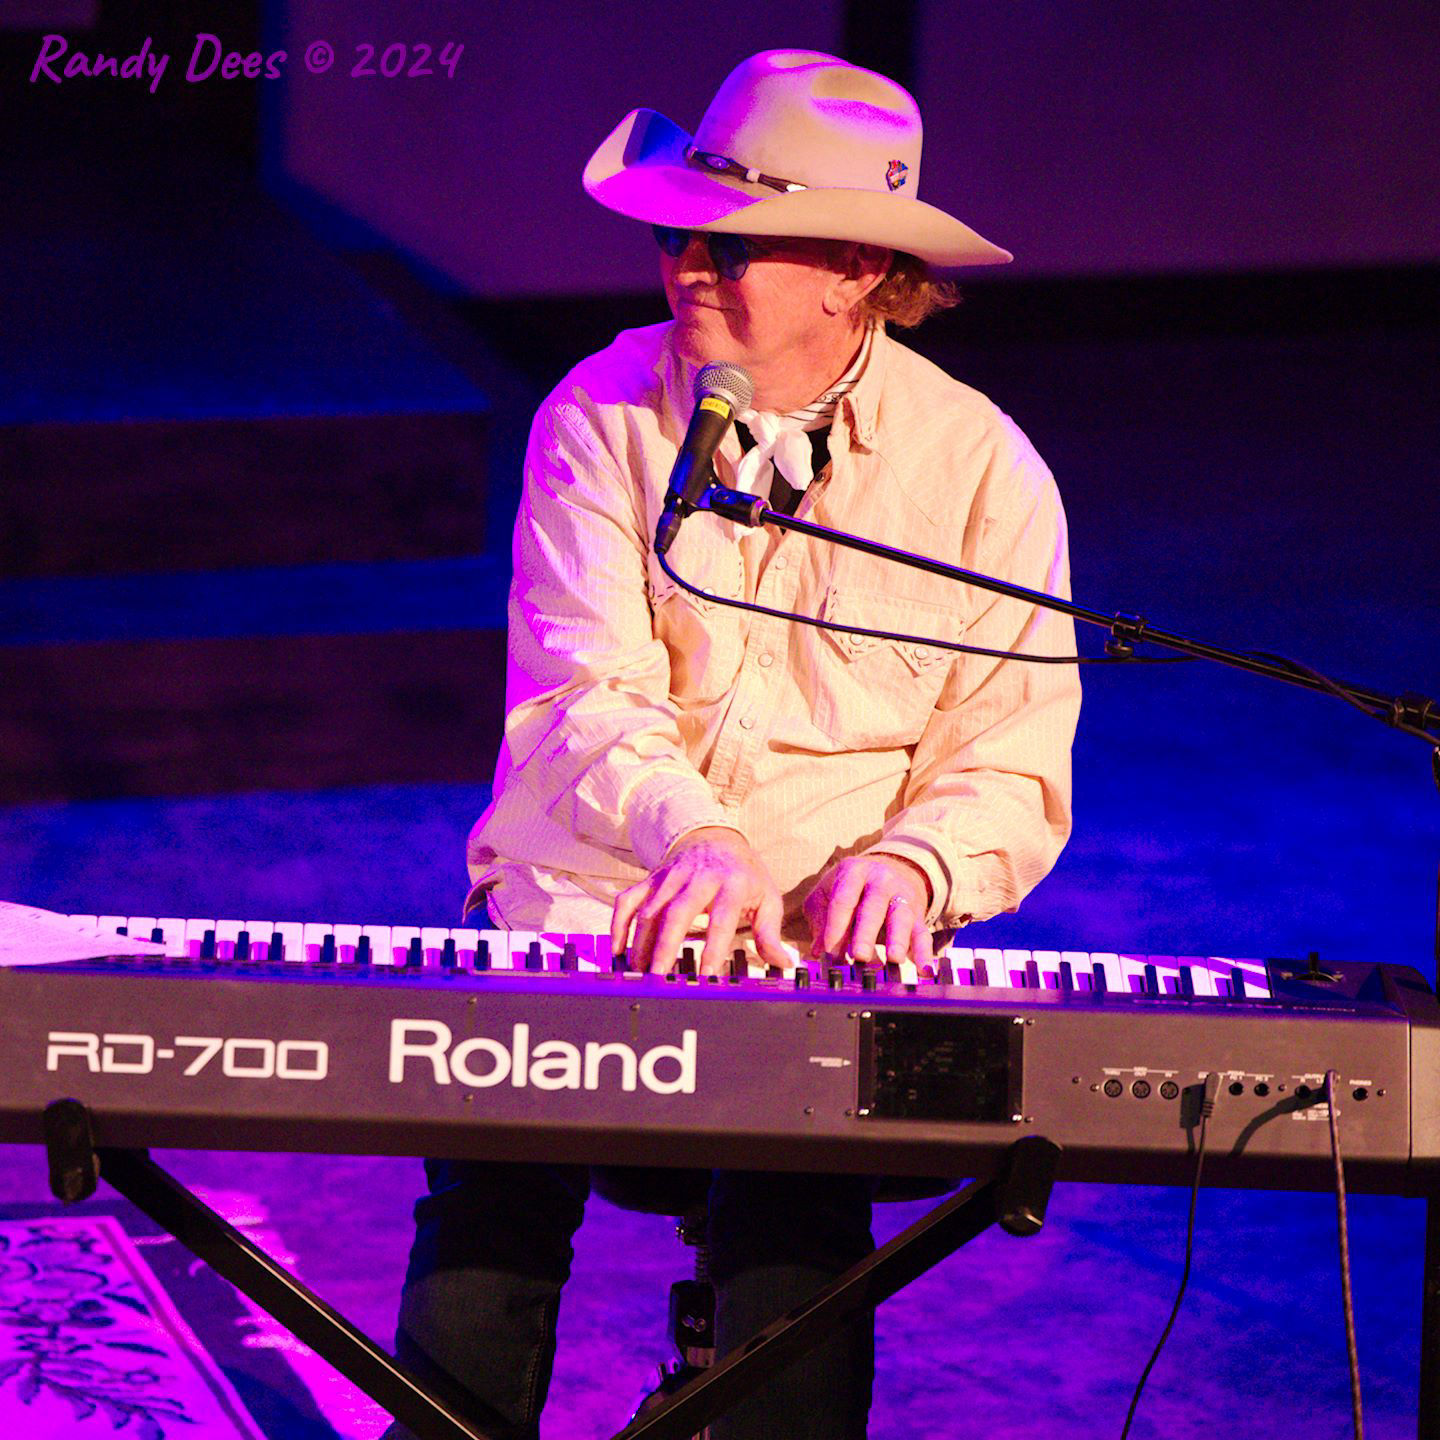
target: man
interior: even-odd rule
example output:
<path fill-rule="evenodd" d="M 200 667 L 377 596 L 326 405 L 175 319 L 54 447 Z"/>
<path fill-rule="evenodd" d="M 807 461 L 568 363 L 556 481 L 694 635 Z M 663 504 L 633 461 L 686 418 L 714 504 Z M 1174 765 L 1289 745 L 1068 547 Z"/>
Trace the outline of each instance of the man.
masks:
<path fill-rule="evenodd" d="M 746 613 L 682 591 L 660 568 L 651 544 L 702 365 L 729 361 L 751 373 L 755 398 L 716 454 L 717 475 L 797 514 L 1058 594 L 1069 585 L 1064 520 L 1052 478 L 1024 437 L 991 403 L 888 338 L 884 320 L 914 321 L 944 297 L 926 267 L 997 263 L 1012 257 L 917 198 L 922 126 L 914 100 L 886 78 L 814 52 L 766 52 L 742 63 L 723 84 L 693 138 L 654 111 L 633 111 L 591 157 L 584 186 L 602 204 L 654 227 L 673 323 L 628 333 L 576 368 L 540 408 L 531 436 L 511 595 L 507 731 L 492 805 L 471 835 L 472 898 L 500 928 L 610 932 L 637 965 L 664 973 L 698 923 L 703 973 L 718 973 L 745 929 L 763 960 L 786 964 L 786 939 L 827 957 L 931 959 L 932 936 L 1013 908 L 1053 863 L 1069 832 L 1069 751 L 1079 700 L 1074 671 L 875 640 Z M 555 1317 L 589 1180 L 576 1168 L 431 1163 L 399 1324 L 402 1356 L 423 1370 L 440 1369 L 485 1401 L 478 1414 L 517 1436 L 534 1435 L 553 1355 Z M 1008 652 L 1073 653 L 1066 618 L 822 544 L 699 514 L 686 520 L 667 558 L 677 573 L 710 596 Z M 807 1296 L 870 1249 L 868 1179 L 720 1173 L 711 1190 L 711 1240 L 723 1350 Z M 862 1436 L 870 1397 L 871 1335 L 857 1325 L 714 1427 L 715 1436 Z"/>

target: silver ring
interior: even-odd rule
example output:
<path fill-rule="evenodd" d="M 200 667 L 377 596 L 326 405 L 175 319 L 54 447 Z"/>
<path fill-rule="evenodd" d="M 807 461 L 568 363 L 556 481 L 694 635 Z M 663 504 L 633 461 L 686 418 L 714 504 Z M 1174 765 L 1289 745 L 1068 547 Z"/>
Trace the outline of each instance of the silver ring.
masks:
<path fill-rule="evenodd" d="M 892 897 L 887 906 L 887 911 L 892 910 L 901 905 L 909 906 L 911 903 L 905 895 L 897 895 Z"/>

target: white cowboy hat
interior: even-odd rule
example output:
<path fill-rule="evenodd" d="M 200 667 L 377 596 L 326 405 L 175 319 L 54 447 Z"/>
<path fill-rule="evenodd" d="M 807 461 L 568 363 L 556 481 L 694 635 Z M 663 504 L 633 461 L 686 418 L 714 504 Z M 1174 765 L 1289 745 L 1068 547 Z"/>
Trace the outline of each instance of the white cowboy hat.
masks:
<path fill-rule="evenodd" d="M 846 240 L 885 246 L 943 267 L 1005 263 L 1014 257 L 942 210 L 917 200 L 923 128 L 917 104 L 907 91 L 890 79 L 819 51 L 767 51 L 744 60 L 723 82 L 693 137 L 655 110 L 637 109 L 628 114 L 593 154 L 583 173 L 584 190 L 603 205 L 632 219 L 688 230 Z"/>

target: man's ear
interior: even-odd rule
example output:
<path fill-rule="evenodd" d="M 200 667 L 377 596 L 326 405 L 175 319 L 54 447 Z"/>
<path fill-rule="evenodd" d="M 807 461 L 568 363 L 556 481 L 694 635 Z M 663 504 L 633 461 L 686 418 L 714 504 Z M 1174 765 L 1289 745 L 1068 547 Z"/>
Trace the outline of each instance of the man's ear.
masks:
<path fill-rule="evenodd" d="M 852 311 L 862 299 L 884 280 L 889 271 L 894 252 L 885 247 L 855 242 L 838 242 L 832 265 L 838 273 L 826 296 L 826 309 L 837 314 Z"/>

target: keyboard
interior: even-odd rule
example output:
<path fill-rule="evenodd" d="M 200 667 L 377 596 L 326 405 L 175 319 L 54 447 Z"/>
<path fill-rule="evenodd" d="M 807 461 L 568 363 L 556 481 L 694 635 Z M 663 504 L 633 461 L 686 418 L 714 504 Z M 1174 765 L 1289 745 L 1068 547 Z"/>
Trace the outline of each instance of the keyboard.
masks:
<path fill-rule="evenodd" d="M 132 917 L 76 915 L 72 919 L 164 946 L 166 955 L 177 958 L 410 967 L 593 973 L 613 969 L 609 934 L 504 931 L 405 925 L 136 916 Z M 985 988 L 1265 998 L 1270 993 L 1266 961 L 1250 958 L 1148 955 L 1074 950 L 1033 950 L 953 945 L 924 978 L 908 960 L 891 967 L 890 978 L 918 984 L 947 974 L 948 983 Z M 761 979 L 767 972 L 750 948 L 741 949 L 746 976 Z M 683 946 L 681 966 L 690 971 L 698 964 L 699 943 Z M 799 962 L 799 952 L 787 945 L 792 965 Z"/>
<path fill-rule="evenodd" d="M 36 1142 L 45 1104 L 70 1095 L 89 1106 L 100 1145 L 470 1156 L 495 1159 L 963 1176 L 984 1173 L 1020 1135 L 1043 1134 L 1063 1147 L 1060 1178 L 1136 1183 L 1186 1183 L 1194 1168 L 1199 1092 L 1211 1074 L 1220 1082 L 1205 1164 L 1206 1183 L 1291 1188 L 1333 1185 L 1326 1085 L 1332 1071 L 1350 1185 L 1390 1193 L 1426 1193 L 1440 1158 L 1440 1117 L 1427 1102 L 1440 1076 L 1440 1007 L 1424 978 L 1403 966 L 954 947 L 926 974 L 903 965 L 758 967 L 743 951 L 721 976 L 697 977 L 694 952 L 673 976 L 639 974 L 608 954 L 608 937 L 414 927 L 115 917 L 132 936 L 158 934 L 157 955 L 0 968 L 0 1141 Z"/>

